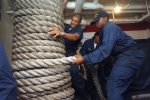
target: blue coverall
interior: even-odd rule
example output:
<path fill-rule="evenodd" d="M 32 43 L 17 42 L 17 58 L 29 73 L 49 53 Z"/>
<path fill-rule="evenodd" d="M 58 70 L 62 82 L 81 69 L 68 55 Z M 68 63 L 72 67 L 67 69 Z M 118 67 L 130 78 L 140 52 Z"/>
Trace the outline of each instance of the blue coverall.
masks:
<path fill-rule="evenodd" d="M 86 63 L 96 63 L 101 62 L 106 58 L 111 55 L 114 58 L 115 62 L 114 62 L 112 70 L 108 79 L 107 84 L 108 100 L 124 100 L 124 94 L 127 89 L 133 80 L 137 71 L 142 65 L 144 61 L 144 55 L 143 51 L 138 49 L 137 46 L 136 42 L 129 36 L 124 33 L 118 26 L 111 22 L 107 22 L 103 28 L 102 27 L 103 36 L 102 41 L 102 45 L 94 52 L 84 56 L 85 62 Z"/>
<path fill-rule="evenodd" d="M 70 27 L 72 26 L 68 24 L 65 24 L 64 32 L 72 34 L 76 33 L 80 35 L 80 38 L 76 41 L 72 41 L 65 39 L 66 53 L 67 58 L 68 56 L 72 56 L 76 55 L 76 52 L 78 48 L 80 42 L 83 37 L 83 32 L 80 26 L 78 26 L 74 28 Z M 80 76 L 79 71 L 78 65 L 74 64 L 72 64 L 70 70 L 71 75 L 72 79 L 72 86 L 75 90 L 75 96 L 79 96 L 80 98 L 84 98 L 85 96 L 85 91 L 86 93 L 85 88 L 86 82 L 84 78 Z"/>
<path fill-rule="evenodd" d="M 17 86 L 15 81 L 13 75 L 11 68 L 8 62 L 8 60 L 5 53 L 2 43 L 0 43 L 0 100 L 16 100 L 17 98 Z"/>
<path fill-rule="evenodd" d="M 87 75 L 87 83 L 86 88 L 87 86 L 86 91 L 87 89 L 87 95 L 90 95 L 90 100 L 98 100 L 99 96 L 98 98 L 98 94 L 95 87 L 93 82 L 91 81 L 93 81 L 92 76 L 92 75 L 89 68 L 86 69 L 87 73 L 86 71 Z M 100 43 L 94 48 L 94 40 L 93 39 L 89 39 L 85 41 L 82 46 L 80 50 L 81 55 L 83 56 L 93 52 L 99 47 Z M 103 68 L 101 67 L 99 68 L 98 69 L 98 73 L 100 74 L 99 78 L 100 76 L 100 80 L 102 80 L 101 83 L 103 83 L 103 87 L 105 83 Z"/>
<path fill-rule="evenodd" d="M 99 46 L 99 44 L 97 44 L 96 48 L 94 48 L 94 44 L 93 39 L 89 39 L 85 41 L 82 46 L 80 50 L 80 52 L 82 55 L 86 55 L 95 51 Z"/>

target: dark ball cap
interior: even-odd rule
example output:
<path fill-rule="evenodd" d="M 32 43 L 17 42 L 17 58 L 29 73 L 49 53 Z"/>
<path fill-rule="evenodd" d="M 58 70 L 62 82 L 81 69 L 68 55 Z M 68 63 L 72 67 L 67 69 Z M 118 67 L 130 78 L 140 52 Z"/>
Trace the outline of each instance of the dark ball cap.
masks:
<path fill-rule="evenodd" d="M 101 17 L 108 17 L 109 19 L 109 14 L 105 11 L 101 11 L 97 13 L 94 18 L 92 22 L 91 21 L 91 25 L 95 24 Z"/>

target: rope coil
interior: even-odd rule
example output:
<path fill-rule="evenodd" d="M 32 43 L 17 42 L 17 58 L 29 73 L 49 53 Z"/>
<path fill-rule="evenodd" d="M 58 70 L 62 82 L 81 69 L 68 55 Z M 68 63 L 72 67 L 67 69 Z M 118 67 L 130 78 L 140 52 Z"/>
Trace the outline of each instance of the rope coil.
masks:
<path fill-rule="evenodd" d="M 48 35 L 47 33 L 49 28 L 54 27 L 56 27 L 63 31 L 64 24 L 63 26 L 63 8 L 61 8 L 63 3 L 63 0 L 16 0 L 15 4 L 14 23 L 14 30 L 15 30 L 13 41 L 13 51 L 12 49 L 13 57 L 12 55 L 13 61 L 12 66 L 16 80 L 18 85 L 18 89 L 19 93 L 18 98 L 20 100 L 70 100 L 72 99 L 74 95 L 74 91 L 71 87 L 71 79 L 69 69 L 70 68 L 69 64 L 75 60 L 75 57 L 70 57 L 66 58 L 65 55 L 65 49 L 64 42 L 62 38 L 52 38 L 54 37 Z"/>

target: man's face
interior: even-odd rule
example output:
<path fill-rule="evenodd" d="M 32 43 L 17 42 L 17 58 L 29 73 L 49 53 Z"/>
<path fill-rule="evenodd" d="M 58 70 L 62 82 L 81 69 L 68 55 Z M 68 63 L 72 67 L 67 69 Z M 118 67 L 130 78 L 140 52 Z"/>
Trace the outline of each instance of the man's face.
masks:
<path fill-rule="evenodd" d="M 105 25 L 106 21 L 106 18 L 105 17 L 101 17 L 95 24 L 95 25 L 97 28 L 101 28 Z"/>
<path fill-rule="evenodd" d="M 94 42 L 98 44 L 100 41 L 100 39 L 98 35 L 96 35 L 94 39 Z"/>
<path fill-rule="evenodd" d="M 73 28 L 77 26 L 78 26 L 78 25 L 80 22 L 80 18 L 73 16 L 71 20 L 71 27 Z"/>

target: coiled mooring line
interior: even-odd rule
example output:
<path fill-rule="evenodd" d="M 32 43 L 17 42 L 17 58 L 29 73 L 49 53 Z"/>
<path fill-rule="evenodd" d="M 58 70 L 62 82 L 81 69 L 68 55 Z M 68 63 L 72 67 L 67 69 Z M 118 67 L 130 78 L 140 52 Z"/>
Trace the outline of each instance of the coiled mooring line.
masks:
<path fill-rule="evenodd" d="M 56 27 L 63 31 L 63 0 L 16 0 L 15 2 L 14 25 L 14 31 L 15 29 L 13 40 L 13 49 L 12 51 L 13 55 L 12 57 L 13 61 L 12 65 L 14 73 L 14 75 L 16 79 L 18 87 L 18 99 L 21 100 L 70 100 L 72 99 L 74 95 L 74 91 L 71 87 L 71 79 L 69 70 L 70 66 L 69 65 L 74 59 L 74 57 L 70 57 L 66 58 L 65 55 L 65 47 L 63 43 L 63 39 L 61 38 L 52 38 L 54 37 L 48 35 L 47 33 L 49 28 L 54 27 Z"/>

